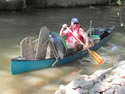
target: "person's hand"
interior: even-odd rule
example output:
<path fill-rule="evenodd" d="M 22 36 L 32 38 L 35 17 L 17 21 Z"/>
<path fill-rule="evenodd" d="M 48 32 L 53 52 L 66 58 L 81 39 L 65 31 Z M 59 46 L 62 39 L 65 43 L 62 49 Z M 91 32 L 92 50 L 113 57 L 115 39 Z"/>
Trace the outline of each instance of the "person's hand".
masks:
<path fill-rule="evenodd" d="M 62 27 L 63 28 L 65 28 L 69 26 L 67 24 L 63 24 Z"/>
<path fill-rule="evenodd" d="M 90 46 L 86 46 L 86 48 L 84 45 L 83 50 L 87 50 L 89 47 Z"/>
<path fill-rule="evenodd" d="M 85 49 L 83 50 L 87 50 L 89 47 L 89 46 L 87 46 L 83 48 Z"/>

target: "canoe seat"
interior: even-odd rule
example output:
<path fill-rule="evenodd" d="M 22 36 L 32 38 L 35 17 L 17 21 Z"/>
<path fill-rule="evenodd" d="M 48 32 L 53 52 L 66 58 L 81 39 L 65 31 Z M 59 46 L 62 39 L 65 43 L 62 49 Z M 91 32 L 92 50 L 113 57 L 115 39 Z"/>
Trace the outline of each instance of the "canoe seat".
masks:
<path fill-rule="evenodd" d="M 55 60 L 59 59 L 63 59 L 63 56 L 64 58 L 66 52 L 66 48 L 62 40 L 57 33 L 53 32 L 49 32 L 48 28 L 46 27 L 42 27 L 40 31 L 38 39 L 37 39 L 33 41 L 32 42 L 31 38 L 24 38 L 21 42 L 20 47 L 21 45 L 20 49 L 21 47 L 21 57 L 26 59 L 29 60 L 40 60 L 54 57 L 55 58 L 57 59 Z"/>
<path fill-rule="evenodd" d="M 49 35 L 49 31 L 47 27 L 45 26 L 41 28 L 38 39 L 34 40 L 33 42 L 32 39 L 28 37 L 24 38 L 20 43 L 21 58 L 23 59 L 30 60 L 34 60 L 45 59 L 46 55 L 47 45 L 48 47 Z"/>
<path fill-rule="evenodd" d="M 24 38 L 20 43 L 20 47 L 21 57 L 23 59 L 30 60 L 34 60 L 35 56 L 35 53 L 32 42 L 32 39 L 28 37 Z"/>
<path fill-rule="evenodd" d="M 47 27 L 45 26 L 41 28 L 38 39 L 37 48 L 36 46 L 35 60 L 45 59 L 46 55 L 47 48 L 49 41 L 49 31 Z"/>

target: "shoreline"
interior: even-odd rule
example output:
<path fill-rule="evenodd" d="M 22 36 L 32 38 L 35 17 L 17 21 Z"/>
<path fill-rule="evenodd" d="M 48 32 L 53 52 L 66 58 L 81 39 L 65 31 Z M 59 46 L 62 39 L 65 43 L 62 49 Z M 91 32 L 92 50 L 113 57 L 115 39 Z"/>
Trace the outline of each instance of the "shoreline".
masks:
<path fill-rule="evenodd" d="M 105 70 L 98 70 L 94 73 L 91 75 L 80 75 L 78 76 L 73 80 L 66 85 L 60 85 L 59 90 L 56 91 L 55 94 L 124 94 L 125 92 L 125 73 L 124 75 L 125 71 L 125 60 L 123 61 L 121 61 L 113 65 L 114 66 Z"/>
<path fill-rule="evenodd" d="M 111 5 L 116 5 L 116 2 L 112 0 L 91 0 L 93 1 L 89 0 L 75 0 L 77 1 L 73 0 L 67 0 L 69 1 L 65 0 L 29 0 L 31 1 L 27 0 L 0 0 L 0 10 L 4 11 L 2 10 L 13 11 L 17 11 L 22 10 L 35 8 L 35 9 L 50 8 L 66 8 L 75 7 L 79 7 L 94 6 L 100 6 L 104 5 L 102 6 Z"/>

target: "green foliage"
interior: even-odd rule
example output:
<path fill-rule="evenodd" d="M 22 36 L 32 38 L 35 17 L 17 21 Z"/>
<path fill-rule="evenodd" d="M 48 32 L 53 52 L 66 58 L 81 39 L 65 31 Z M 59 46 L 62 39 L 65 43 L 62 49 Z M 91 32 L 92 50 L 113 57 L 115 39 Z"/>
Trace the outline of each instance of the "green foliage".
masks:
<path fill-rule="evenodd" d="M 124 23 L 121 23 L 120 25 L 121 27 L 125 26 Z"/>
<path fill-rule="evenodd" d="M 117 4 L 120 5 L 121 5 L 121 0 L 117 0 Z"/>

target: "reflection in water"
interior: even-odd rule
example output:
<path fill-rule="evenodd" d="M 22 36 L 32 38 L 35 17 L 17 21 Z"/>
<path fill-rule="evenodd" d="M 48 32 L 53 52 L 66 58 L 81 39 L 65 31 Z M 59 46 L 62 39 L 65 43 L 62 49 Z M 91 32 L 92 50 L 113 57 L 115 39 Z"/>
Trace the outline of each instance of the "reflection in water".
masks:
<path fill-rule="evenodd" d="M 122 29 L 117 26 L 118 25 L 119 21 L 118 17 L 116 15 L 117 12 L 116 7 L 96 7 L 94 8 L 74 8 L 60 9 L 56 8 L 52 9 L 45 9 L 28 11 L 20 12 L 1 12 L 0 15 L 0 69 L 0 94 L 49 94 L 53 94 L 60 84 L 64 84 L 67 83 L 77 75 L 80 74 L 90 74 L 97 70 L 98 69 L 104 69 L 110 67 L 115 62 L 125 59 L 125 53 L 122 51 L 125 51 L 124 45 L 125 46 L 124 40 L 125 40 L 124 36 L 123 27 Z M 97 52 L 105 59 L 105 63 L 97 66 L 88 56 L 85 58 L 80 59 L 82 60 L 75 61 L 71 63 L 60 66 L 54 68 L 50 68 L 21 74 L 17 75 L 14 75 L 14 76 L 10 74 L 10 59 L 12 58 L 20 55 L 19 46 L 20 41 L 27 36 L 32 37 L 32 39 L 36 39 L 38 36 L 41 27 L 46 26 L 48 27 L 50 31 L 59 32 L 60 28 L 61 28 L 62 24 L 66 23 L 70 24 L 70 19 L 73 17 L 78 17 L 85 30 L 89 29 L 89 21 L 93 19 L 93 25 L 94 27 L 101 26 L 109 26 L 116 25 L 117 27 L 116 26 L 115 32 L 110 42 L 109 42 L 103 47 L 99 50 Z"/>

